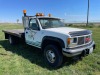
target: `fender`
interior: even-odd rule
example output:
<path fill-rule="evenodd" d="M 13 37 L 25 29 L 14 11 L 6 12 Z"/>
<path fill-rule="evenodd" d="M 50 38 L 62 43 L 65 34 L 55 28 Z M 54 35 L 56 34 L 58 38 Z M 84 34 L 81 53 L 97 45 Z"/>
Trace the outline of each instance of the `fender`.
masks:
<path fill-rule="evenodd" d="M 41 47 L 42 47 L 44 39 L 45 40 L 49 40 L 57 42 L 61 45 L 62 48 L 65 48 L 65 45 L 63 40 L 59 38 L 50 36 L 45 36 L 44 38 L 43 36 Z"/>

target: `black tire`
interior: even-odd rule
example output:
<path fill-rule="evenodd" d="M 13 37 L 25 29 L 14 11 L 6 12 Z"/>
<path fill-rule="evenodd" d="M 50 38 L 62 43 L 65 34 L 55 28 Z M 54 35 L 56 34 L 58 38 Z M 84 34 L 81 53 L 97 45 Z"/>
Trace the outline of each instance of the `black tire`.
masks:
<path fill-rule="evenodd" d="M 16 43 L 15 40 L 13 36 L 9 35 L 9 39 L 8 39 L 10 44 L 13 45 L 17 44 Z"/>
<path fill-rule="evenodd" d="M 61 52 L 56 45 L 48 45 L 44 48 L 44 57 L 47 64 L 49 64 L 49 66 L 54 67 L 54 68 L 60 67 L 62 64 L 63 63 L 63 56 Z M 48 51 L 51 51 L 51 53 L 53 53 L 53 55 L 51 54 L 52 57 L 54 57 L 53 59 L 55 59 L 50 61 L 49 59 L 50 54 L 48 54 Z M 49 55 L 47 56 L 47 55 Z M 53 61 L 51 62 L 51 61 Z M 54 56 L 55 56 L 55 57 Z"/>

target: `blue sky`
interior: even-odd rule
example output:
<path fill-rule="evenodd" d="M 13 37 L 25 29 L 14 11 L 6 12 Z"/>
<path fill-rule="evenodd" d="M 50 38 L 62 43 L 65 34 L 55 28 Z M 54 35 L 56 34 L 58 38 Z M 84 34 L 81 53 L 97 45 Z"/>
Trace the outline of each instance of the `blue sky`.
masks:
<path fill-rule="evenodd" d="M 87 6 L 87 1 L 89 0 L 0 0 L 0 22 L 16 22 L 16 19 L 19 19 L 21 23 L 22 14 L 23 16 L 22 10 L 25 9 L 27 10 L 27 14 L 30 15 L 36 15 L 34 14 L 38 12 L 42 12 L 46 15 L 48 15 L 48 13 L 50 13 L 53 15 L 51 16 L 58 17 L 65 19 L 66 22 L 86 22 Z M 92 22 L 98 21 L 99 23 L 100 19 L 100 0 L 90 0 L 90 14 L 89 21 L 94 21 Z"/>

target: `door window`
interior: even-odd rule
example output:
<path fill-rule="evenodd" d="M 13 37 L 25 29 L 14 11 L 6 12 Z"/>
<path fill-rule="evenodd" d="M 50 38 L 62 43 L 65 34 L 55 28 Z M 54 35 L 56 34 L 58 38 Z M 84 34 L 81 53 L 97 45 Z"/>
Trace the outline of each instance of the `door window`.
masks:
<path fill-rule="evenodd" d="M 39 30 L 39 27 L 37 23 L 36 19 L 31 19 L 30 22 L 29 27 L 33 30 Z"/>

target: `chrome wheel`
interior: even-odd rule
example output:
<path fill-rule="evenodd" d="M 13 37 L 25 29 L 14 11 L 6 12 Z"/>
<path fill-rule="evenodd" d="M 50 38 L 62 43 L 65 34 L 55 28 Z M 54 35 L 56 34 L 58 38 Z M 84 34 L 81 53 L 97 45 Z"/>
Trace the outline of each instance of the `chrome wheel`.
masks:
<path fill-rule="evenodd" d="M 46 63 L 52 67 L 60 67 L 62 64 L 63 60 L 63 56 L 59 49 L 56 45 L 47 45 L 44 49 L 44 56 Z"/>
<path fill-rule="evenodd" d="M 51 50 L 47 50 L 46 55 L 47 60 L 51 63 L 54 63 L 56 59 L 55 53 Z"/>

